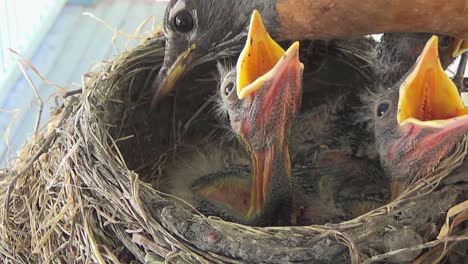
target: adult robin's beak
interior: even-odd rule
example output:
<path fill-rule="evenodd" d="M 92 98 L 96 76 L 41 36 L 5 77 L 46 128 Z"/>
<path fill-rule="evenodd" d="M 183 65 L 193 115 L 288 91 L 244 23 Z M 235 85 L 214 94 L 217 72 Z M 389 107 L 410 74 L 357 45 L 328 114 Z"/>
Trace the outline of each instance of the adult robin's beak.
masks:
<path fill-rule="evenodd" d="M 400 134 L 390 149 L 389 154 L 393 158 L 418 168 L 419 178 L 429 175 L 438 165 L 440 161 L 450 156 L 456 144 L 462 140 L 468 132 L 468 109 L 464 107 L 456 86 L 446 74 L 439 61 L 438 46 L 438 38 L 434 35 L 427 43 L 413 70 L 400 85 L 397 118 Z M 393 199 L 406 187 L 394 181 L 392 193 Z M 417 180 L 418 176 L 411 180 Z"/>
<path fill-rule="evenodd" d="M 253 173 L 250 208 L 247 216 L 248 220 L 258 216 L 264 211 L 266 206 L 276 198 L 281 201 L 282 195 L 291 195 L 291 193 L 280 194 L 281 190 L 274 190 L 273 186 L 278 186 L 279 182 L 290 183 L 287 178 L 291 176 L 291 169 L 287 141 L 290 123 L 295 113 L 299 111 L 301 96 L 303 66 L 299 59 L 299 42 L 295 42 L 286 52 L 275 42 L 269 36 L 263 24 L 259 13 L 255 11 L 252 16 L 246 45 L 240 56 L 237 65 L 237 94 L 243 104 L 251 106 L 241 125 L 240 136 L 248 147 L 251 153 Z"/>
<path fill-rule="evenodd" d="M 187 68 L 192 64 L 193 58 L 193 50 L 196 49 L 196 45 L 192 44 L 191 46 L 180 55 L 177 58 L 171 65 L 168 61 L 164 61 L 163 67 L 160 70 L 152 86 L 152 90 L 154 94 L 151 104 L 151 109 L 155 106 L 160 99 L 169 94 L 174 90 L 176 84 L 184 75 L 189 69 Z M 166 56 L 164 59 L 166 60 L 170 57 Z"/>
<path fill-rule="evenodd" d="M 468 40 L 456 39 L 453 44 L 453 50 L 452 57 L 457 57 L 467 51 L 468 51 Z"/>

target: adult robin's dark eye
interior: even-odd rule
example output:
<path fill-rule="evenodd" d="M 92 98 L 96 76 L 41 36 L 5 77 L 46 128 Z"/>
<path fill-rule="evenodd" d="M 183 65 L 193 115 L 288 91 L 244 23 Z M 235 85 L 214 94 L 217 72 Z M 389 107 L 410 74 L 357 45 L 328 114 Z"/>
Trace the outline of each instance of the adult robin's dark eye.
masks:
<path fill-rule="evenodd" d="M 231 92 L 232 92 L 234 88 L 234 83 L 232 82 L 230 82 L 226 84 L 224 88 L 224 92 L 227 97 Z"/>
<path fill-rule="evenodd" d="M 193 18 L 190 12 L 186 10 L 182 10 L 176 14 L 174 18 L 174 25 L 177 31 L 184 33 L 191 31 L 193 28 Z"/>
<path fill-rule="evenodd" d="M 382 117 L 389 111 L 390 107 L 390 103 L 386 101 L 383 101 L 385 102 L 381 102 L 377 107 L 376 112 L 377 117 L 381 118 Z"/>
<path fill-rule="evenodd" d="M 451 41 L 452 38 L 449 36 L 445 36 L 441 38 L 439 42 L 439 46 L 442 47 L 446 48 L 447 47 L 450 45 Z"/>

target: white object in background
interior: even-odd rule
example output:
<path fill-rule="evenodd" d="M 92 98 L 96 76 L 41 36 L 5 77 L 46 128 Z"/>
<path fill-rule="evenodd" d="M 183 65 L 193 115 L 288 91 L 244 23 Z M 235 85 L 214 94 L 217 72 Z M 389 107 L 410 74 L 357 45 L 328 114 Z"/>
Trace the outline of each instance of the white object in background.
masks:
<path fill-rule="evenodd" d="M 461 92 L 461 98 L 465 107 L 468 107 L 468 92 Z"/>
<path fill-rule="evenodd" d="M 10 48 L 16 51 L 26 58 L 30 60 L 34 53 L 60 13 L 67 0 L 0 0 L 0 107 L 4 104 L 4 100 L 20 75 L 21 74 L 14 57 L 8 49 Z"/>

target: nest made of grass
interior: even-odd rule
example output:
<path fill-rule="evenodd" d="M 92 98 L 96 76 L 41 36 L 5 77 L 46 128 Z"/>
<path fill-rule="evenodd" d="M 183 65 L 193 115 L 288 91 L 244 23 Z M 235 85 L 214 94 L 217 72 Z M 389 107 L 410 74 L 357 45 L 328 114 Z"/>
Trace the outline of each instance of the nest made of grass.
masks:
<path fill-rule="evenodd" d="M 82 94 L 68 97 L 49 122 L 46 128 L 25 144 L 13 166 L 3 171 L 1 200 L 5 206 L 1 209 L 0 252 L 4 263 L 158 263 L 164 261 L 170 263 L 283 263 L 287 262 L 324 263 L 369 263 L 382 260 L 407 261 L 419 255 L 419 263 L 443 257 L 458 241 L 466 239 L 466 229 L 450 229 L 439 240 L 435 238 L 446 218 L 445 212 L 459 202 L 463 191 L 450 188 L 435 190 L 433 185 L 447 175 L 437 170 L 431 179 L 417 184 L 394 202 L 350 221 L 332 225 L 299 227 L 254 228 L 210 218 L 190 212 L 169 196 L 161 193 L 152 187 L 156 177 L 186 138 L 204 145 L 217 131 L 210 116 L 201 114 L 207 111 L 216 82 L 209 78 L 199 77 L 185 91 L 191 97 L 177 96 L 163 101 L 156 114 L 148 112 L 151 83 L 162 62 L 164 54 L 164 40 L 161 34 L 146 40 L 134 49 L 123 53 L 112 62 L 105 64 L 102 71 L 93 74 L 84 84 Z M 389 236 L 403 237 L 423 227 L 431 230 L 420 244 L 398 249 L 389 245 Z M 458 147 L 461 154 L 458 164 L 465 158 L 467 147 L 465 142 Z M 434 204 L 436 200 L 440 213 L 429 210 Z"/>

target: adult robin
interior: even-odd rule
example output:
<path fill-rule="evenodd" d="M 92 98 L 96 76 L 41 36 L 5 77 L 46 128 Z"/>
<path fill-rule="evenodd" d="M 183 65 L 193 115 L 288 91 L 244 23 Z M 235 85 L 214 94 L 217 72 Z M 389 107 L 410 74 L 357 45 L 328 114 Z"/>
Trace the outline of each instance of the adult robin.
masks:
<path fill-rule="evenodd" d="M 410 186 L 419 180 L 427 178 L 432 175 L 435 171 L 446 170 L 448 175 L 464 158 L 464 151 L 460 151 L 460 146 L 466 145 L 468 130 L 468 110 L 464 106 L 456 86 L 446 74 L 439 58 L 438 43 L 438 37 L 434 36 L 429 39 L 415 65 L 405 77 L 391 89 L 383 90 L 380 96 L 375 101 L 373 112 L 375 123 L 375 136 L 381 161 L 386 171 L 391 178 L 392 200 L 397 197 Z M 457 168 L 456 173 L 463 175 L 463 171 Z"/>
<path fill-rule="evenodd" d="M 428 0 L 415 2 L 399 0 L 395 1 L 373 0 L 327 1 L 265 0 L 171 0 L 167 6 L 163 23 L 164 33 L 166 37 L 166 51 L 164 63 L 153 85 L 155 93 L 152 105 L 173 90 L 178 80 L 197 66 L 208 62 L 212 62 L 238 54 L 244 42 L 250 15 L 254 9 L 258 9 L 266 21 L 266 26 L 275 38 L 280 40 L 349 38 L 373 33 L 390 32 L 433 32 L 456 36 L 461 39 L 468 39 L 468 19 L 465 13 L 466 5 L 465 0 L 453 0 L 450 4 Z M 460 42 L 460 48 L 465 45 Z"/>

